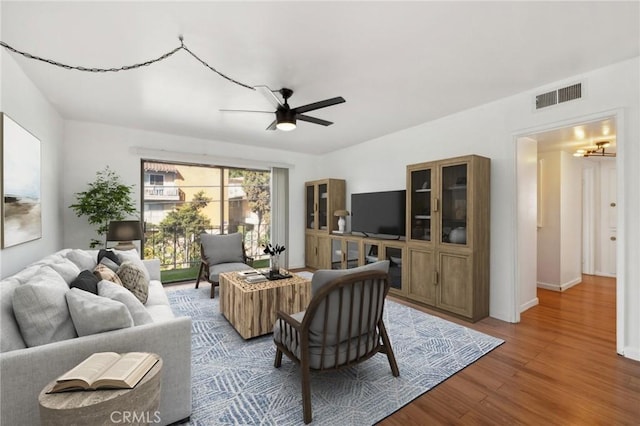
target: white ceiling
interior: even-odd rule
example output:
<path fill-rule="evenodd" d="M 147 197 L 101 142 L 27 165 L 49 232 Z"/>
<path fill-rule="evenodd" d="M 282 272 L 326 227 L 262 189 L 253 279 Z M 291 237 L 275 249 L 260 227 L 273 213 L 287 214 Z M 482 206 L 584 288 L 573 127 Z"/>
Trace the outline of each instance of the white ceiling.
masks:
<path fill-rule="evenodd" d="M 340 95 L 348 102 L 308 114 L 336 123 L 328 128 L 303 122 L 292 132 L 264 131 L 274 117 L 268 114 L 222 112 L 218 109 L 273 110 L 262 93 L 238 86 L 218 76 L 183 51 L 159 63 L 136 70 L 107 74 L 95 74 L 63 69 L 14 55 L 21 67 L 66 119 L 84 120 L 187 136 L 310 153 L 329 152 L 639 55 L 639 2 L 309 2 L 123 2 L 1 2 L 1 40 L 17 49 L 72 65 L 92 67 L 118 67 L 152 59 L 179 46 L 178 35 L 183 34 L 186 46 L 214 68 L 243 83 L 295 90 L 290 102 L 293 107 Z"/>

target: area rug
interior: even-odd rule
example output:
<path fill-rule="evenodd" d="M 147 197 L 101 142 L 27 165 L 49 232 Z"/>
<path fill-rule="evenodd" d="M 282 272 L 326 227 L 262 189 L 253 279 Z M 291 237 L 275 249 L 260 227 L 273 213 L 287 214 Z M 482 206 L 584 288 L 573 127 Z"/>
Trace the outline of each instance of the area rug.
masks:
<path fill-rule="evenodd" d="M 393 377 L 385 355 L 379 354 L 363 363 L 347 369 L 327 372 L 312 372 L 311 381 L 313 425 L 372 425 L 391 414 L 500 345 L 504 341 L 388 300 L 385 307 L 384 318 L 400 371 L 400 377 Z M 300 371 L 298 366 L 285 357 L 279 370 L 273 367 L 275 348 L 270 334 L 244 341 L 219 311 L 218 298 L 210 299 L 209 285 L 197 289 L 180 289 L 167 292 L 174 313 L 179 316 L 190 316 L 192 320 L 192 390 L 193 408 L 189 425 L 303 425 L 302 413 Z"/>

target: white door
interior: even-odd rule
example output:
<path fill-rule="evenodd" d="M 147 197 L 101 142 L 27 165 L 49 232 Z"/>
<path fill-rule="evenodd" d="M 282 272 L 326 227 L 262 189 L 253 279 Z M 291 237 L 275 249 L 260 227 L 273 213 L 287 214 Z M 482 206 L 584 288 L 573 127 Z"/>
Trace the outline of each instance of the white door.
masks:
<path fill-rule="evenodd" d="M 612 276 L 616 276 L 616 246 L 617 218 L 617 195 L 616 164 L 614 159 L 608 159 L 601 162 L 601 217 L 600 248 L 601 246 L 599 275 Z"/>

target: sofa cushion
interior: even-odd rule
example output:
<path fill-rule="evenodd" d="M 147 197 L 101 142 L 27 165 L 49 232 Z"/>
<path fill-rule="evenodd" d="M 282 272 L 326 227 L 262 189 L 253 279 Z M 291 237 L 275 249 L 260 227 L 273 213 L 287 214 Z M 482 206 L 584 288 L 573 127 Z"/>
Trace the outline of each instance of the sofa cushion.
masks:
<path fill-rule="evenodd" d="M 62 277 L 49 267 L 41 267 L 41 272 L 35 276 L 28 282 L 15 288 L 12 301 L 13 310 L 23 338 L 28 347 L 36 346 L 77 337 L 75 329 L 68 310 L 65 294 L 69 289 Z"/>
<path fill-rule="evenodd" d="M 72 288 L 66 294 L 66 298 L 70 314 L 78 336 L 84 336 L 133 326 L 133 320 L 126 306 L 122 303 L 118 301 L 96 295 L 77 288 Z"/>
<path fill-rule="evenodd" d="M 2 336 L 0 340 L 0 352 L 5 352 L 18 349 L 22 349 L 27 347 L 23 339 L 17 322 L 13 310 L 12 302 L 14 291 L 20 284 L 18 280 L 12 279 L 8 279 L 0 282 L 0 336 Z"/>
<path fill-rule="evenodd" d="M 319 270 L 314 272 L 311 283 L 311 288 L 312 296 L 316 294 L 324 285 L 336 278 L 360 272 L 369 271 L 375 271 L 379 270 L 388 273 L 389 267 L 389 260 L 383 260 L 385 261 L 380 261 L 354 268 L 341 270 Z"/>
<path fill-rule="evenodd" d="M 73 249 L 66 254 L 67 259 L 71 260 L 81 270 L 93 270 L 97 263 L 96 259 L 88 252 L 84 250 L 78 249 Z"/>
<path fill-rule="evenodd" d="M 148 296 L 149 282 L 146 278 L 144 272 L 144 266 L 141 268 L 129 260 L 123 262 L 118 269 L 117 273 L 124 287 L 130 291 L 142 304 L 146 303 Z"/>
<path fill-rule="evenodd" d="M 98 282 L 101 280 L 89 270 L 82 270 L 78 275 L 71 283 L 70 286 L 72 288 L 78 288 L 82 290 L 87 291 L 94 294 L 98 294 Z"/>
<path fill-rule="evenodd" d="M 64 259 L 59 262 L 48 265 L 61 276 L 68 285 L 77 277 L 81 270 L 71 261 L 67 259 Z"/>
<path fill-rule="evenodd" d="M 135 326 L 152 323 L 153 319 L 144 306 L 129 290 L 107 280 L 103 280 L 98 283 L 98 295 L 104 297 L 121 302 L 126 306 L 133 320 Z"/>
<path fill-rule="evenodd" d="M 121 261 L 116 253 L 112 250 L 104 249 L 100 249 L 97 255 L 97 263 L 101 263 L 102 260 L 106 258 L 110 260 L 114 263 L 119 266 L 121 263 Z"/>
<path fill-rule="evenodd" d="M 113 271 L 117 273 L 118 267 L 119 269 L 120 264 L 115 262 L 109 258 L 107 257 L 103 257 L 98 263 L 106 266 Z"/>
<path fill-rule="evenodd" d="M 220 235 L 201 234 L 200 238 L 205 258 L 209 262 L 210 266 L 223 263 L 244 263 L 244 257 L 242 243 L 242 234 L 238 233 L 231 233 L 233 234 Z"/>
<path fill-rule="evenodd" d="M 113 282 L 117 284 L 122 285 L 122 283 L 120 279 L 116 273 L 103 264 L 97 264 L 93 272 L 99 280 L 107 280 Z"/>
<path fill-rule="evenodd" d="M 149 274 L 136 248 L 131 250 L 114 250 L 117 255 L 122 262 L 129 261 L 139 267 L 143 272 L 145 276 L 146 281 L 149 282 L 150 278 Z"/>

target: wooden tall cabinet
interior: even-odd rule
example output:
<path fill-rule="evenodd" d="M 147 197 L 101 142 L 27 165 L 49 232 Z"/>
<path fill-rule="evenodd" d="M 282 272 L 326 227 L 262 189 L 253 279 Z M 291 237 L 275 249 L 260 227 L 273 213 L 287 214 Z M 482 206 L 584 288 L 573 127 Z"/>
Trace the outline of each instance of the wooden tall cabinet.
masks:
<path fill-rule="evenodd" d="M 308 267 L 319 269 L 330 269 L 332 258 L 330 232 L 338 228 L 338 217 L 334 216 L 335 210 L 344 210 L 346 205 L 346 182 L 341 179 L 323 179 L 305 183 L 305 262 Z"/>
<path fill-rule="evenodd" d="M 407 297 L 441 310 L 453 313 L 476 322 L 489 314 L 489 257 L 490 159 L 483 157 L 471 155 L 432 162 L 407 165 L 407 228 L 406 232 L 407 250 L 408 282 L 406 287 Z"/>

